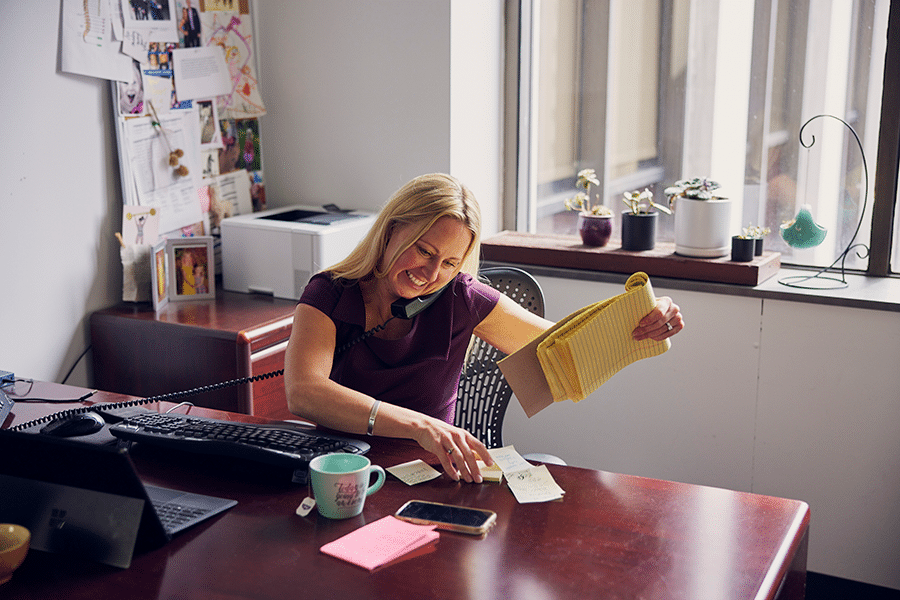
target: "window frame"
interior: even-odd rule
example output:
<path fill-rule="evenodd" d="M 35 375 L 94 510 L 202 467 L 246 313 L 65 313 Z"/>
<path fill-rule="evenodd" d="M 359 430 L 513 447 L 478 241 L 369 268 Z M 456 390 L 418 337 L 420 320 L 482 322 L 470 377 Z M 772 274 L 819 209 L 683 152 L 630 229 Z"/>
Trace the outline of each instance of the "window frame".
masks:
<path fill-rule="evenodd" d="M 870 169 L 875 171 L 873 191 L 869 200 L 872 208 L 871 224 L 868 241 L 864 239 L 866 232 L 861 230 L 858 242 L 867 244 L 869 251 L 868 262 L 865 274 L 878 277 L 897 276 L 891 267 L 895 227 L 900 227 L 897 217 L 898 191 L 898 174 L 900 170 L 900 115 L 893 107 L 900 106 L 900 3 L 891 2 L 889 8 L 881 106 L 878 129 L 877 156 L 873 164 L 871 156 L 867 157 Z M 530 65 L 523 65 L 519 59 L 522 35 L 532 36 L 532 0 L 507 0 L 506 5 L 506 112 L 507 122 L 505 157 L 507 165 L 514 165 L 514 169 L 508 169 L 504 184 L 503 228 L 534 232 L 536 210 L 518 210 L 520 190 L 529 190 L 527 177 L 534 177 L 535 169 L 523 169 L 535 154 L 532 150 L 523 156 L 518 152 L 520 139 L 528 140 L 533 143 L 529 119 L 520 119 L 522 115 L 533 115 L 533 90 L 523 86 L 523 82 L 536 85 L 530 78 Z M 535 198 L 527 198 L 525 202 L 535 202 Z"/>

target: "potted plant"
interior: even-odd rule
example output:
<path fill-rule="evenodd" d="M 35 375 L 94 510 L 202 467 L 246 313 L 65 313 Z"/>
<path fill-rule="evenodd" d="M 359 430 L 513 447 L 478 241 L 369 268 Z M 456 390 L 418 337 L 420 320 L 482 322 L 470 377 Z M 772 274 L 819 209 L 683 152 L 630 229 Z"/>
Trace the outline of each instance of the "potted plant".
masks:
<path fill-rule="evenodd" d="M 573 197 L 566 200 L 565 204 L 566 210 L 579 210 L 578 223 L 578 230 L 583 243 L 588 246 L 601 247 L 606 245 L 611 235 L 613 212 L 607 207 L 601 203 L 599 194 L 596 195 L 596 203 L 591 204 L 590 195 L 590 189 L 592 185 L 600 186 L 594 169 L 583 169 L 577 174 L 576 187 L 583 188 L 584 192 L 579 192 Z"/>
<path fill-rule="evenodd" d="M 730 249 L 730 224 L 731 202 L 727 197 L 720 196 L 714 192 L 720 188 L 720 184 L 706 177 L 678 181 L 663 191 L 675 213 L 674 234 L 677 254 L 696 257 L 715 257 L 726 256 Z"/>
<path fill-rule="evenodd" d="M 667 214 L 671 214 L 670 209 L 653 201 L 653 193 L 647 187 L 642 191 L 625 192 L 623 200 L 629 209 L 622 213 L 622 249 L 634 251 L 652 250 L 655 246 L 657 217 L 658 213 L 654 209 L 658 210 Z"/>
<path fill-rule="evenodd" d="M 754 256 L 760 256 L 763 254 L 764 246 L 764 239 L 771 231 L 768 227 L 755 226 L 750 224 L 745 228 L 743 228 L 741 237 L 745 239 L 752 239 L 754 242 Z"/>
<path fill-rule="evenodd" d="M 731 260 L 737 262 L 750 262 L 754 259 L 755 255 L 756 239 L 749 236 L 746 228 L 742 234 L 733 236 L 731 242 Z"/>

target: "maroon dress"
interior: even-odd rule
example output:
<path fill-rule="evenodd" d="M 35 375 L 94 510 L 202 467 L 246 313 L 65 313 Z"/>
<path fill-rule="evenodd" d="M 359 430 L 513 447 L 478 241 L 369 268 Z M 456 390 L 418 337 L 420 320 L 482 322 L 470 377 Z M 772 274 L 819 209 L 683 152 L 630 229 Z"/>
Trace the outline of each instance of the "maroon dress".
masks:
<path fill-rule="evenodd" d="M 410 332 L 400 339 L 388 340 L 370 336 L 354 344 L 335 358 L 330 377 L 335 382 L 383 401 L 415 410 L 450 423 L 454 418 L 457 389 L 466 351 L 474 329 L 497 303 L 501 292 L 465 274 L 459 274 L 436 302 L 414 317 Z M 300 302 L 312 306 L 331 318 L 336 327 L 336 349 L 363 335 L 365 324 L 365 310 L 360 287 L 356 281 L 334 280 L 328 274 L 318 273 L 311 278 L 300 298 Z"/>

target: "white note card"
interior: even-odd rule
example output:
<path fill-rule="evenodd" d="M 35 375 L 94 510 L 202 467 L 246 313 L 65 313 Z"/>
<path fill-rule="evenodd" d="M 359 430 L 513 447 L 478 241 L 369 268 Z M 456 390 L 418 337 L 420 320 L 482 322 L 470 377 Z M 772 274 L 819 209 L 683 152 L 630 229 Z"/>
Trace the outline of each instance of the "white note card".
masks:
<path fill-rule="evenodd" d="M 558 486 L 545 465 L 534 466 L 529 463 L 510 445 L 502 448 L 490 449 L 489 451 L 495 463 L 502 471 L 509 487 L 519 503 L 547 502 L 561 499 L 565 492 Z"/>
<path fill-rule="evenodd" d="M 509 473 L 533 467 L 526 461 L 518 453 L 512 445 L 500 448 L 489 449 L 489 452 L 494 462 L 504 473 Z"/>
<path fill-rule="evenodd" d="M 519 503 L 529 503 L 553 501 L 563 498 L 564 491 L 555 482 L 545 464 L 531 468 L 504 474 L 508 485 Z"/>
<path fill-rule="evenodd" d="M 219 46 L 207 46 L 209 47 L 175 48 L 172 52 L 176 94 L 179 100 L 187 100 L 208 98 L 231 93 L 232 83 L 225 59 L 224 49 Z"/>
<path fill-rule="evenodd" d="M 436 470 L 423 461 L 419 459 L 401 464 L 385 469 L 390 473 L 408 485 L 414 485 L 435 479 L 440 476 L 440 472 Z"/>

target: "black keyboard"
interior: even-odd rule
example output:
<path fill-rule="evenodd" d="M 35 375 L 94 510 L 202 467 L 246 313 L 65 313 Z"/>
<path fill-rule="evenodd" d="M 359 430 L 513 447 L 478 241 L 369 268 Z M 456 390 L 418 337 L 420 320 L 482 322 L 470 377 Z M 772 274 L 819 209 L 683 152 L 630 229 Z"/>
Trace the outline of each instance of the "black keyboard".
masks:
<path fill-rule="evenodd" d="M 154 503 L 154 508 L 164 528 L 168 531 L 181 526 L 204 515 L 206 511 L 200 508 L 169 504 L 158 504 Z"/>
<path fill-rule="evenodd" d="M 193 452 L 233 457 L 299 470 L 307 470 L 309 461 L 319 455 L 336 452 L 363 454 L 369 450 L 369 444 L 363 441 L 327 434 L 312 428 L 285 422 L 276 424 L 248 424 L 187 415 L 158 413 L 148 411 L 133 415 L 109 426 L 110 433 L 121 440 L 137 442 Z"/>

